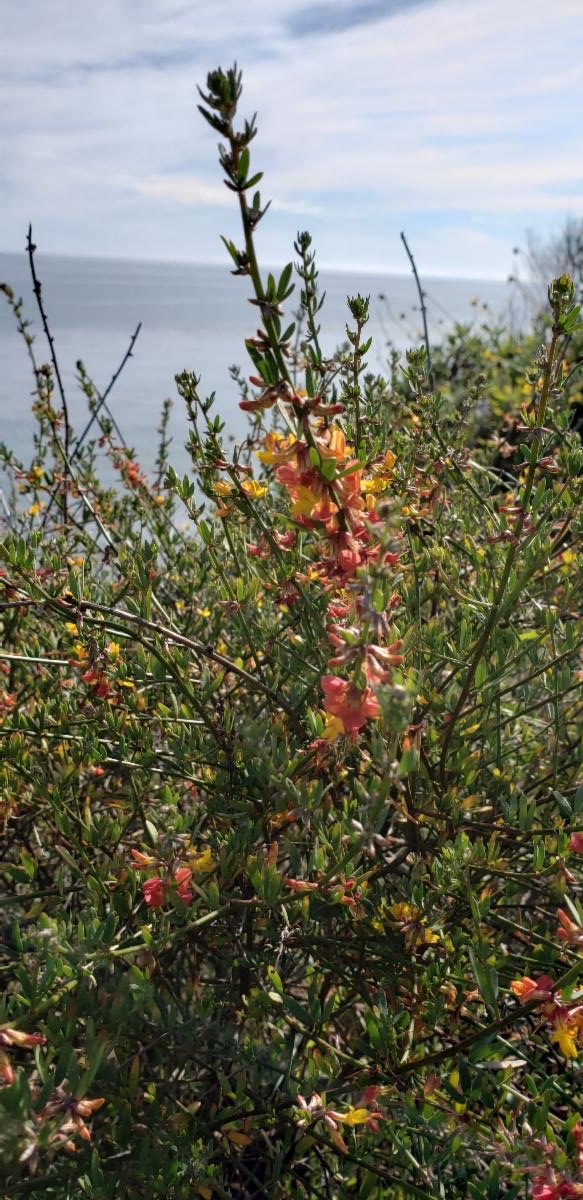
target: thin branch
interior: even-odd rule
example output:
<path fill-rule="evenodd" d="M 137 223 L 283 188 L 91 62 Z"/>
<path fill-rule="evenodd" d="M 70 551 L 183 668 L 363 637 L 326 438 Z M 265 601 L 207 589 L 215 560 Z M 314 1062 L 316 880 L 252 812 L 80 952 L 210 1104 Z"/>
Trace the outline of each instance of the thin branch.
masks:
<path fill-rule="evenodd" d="M 32 240 L 32 227 L 29 223 L 27 239 L 27 250 L 33 286 L 33 290 L 46 337 L 49 345 L 54 374 L 60 395 L 64 424 L 64 457 L 65 483 L 63 495 L 63 513 L 65 521 L 67 517 L 67 477 L 70 472 L 69 453 L 71 433 L 67 401 L 56 354 L 55 346 L 42 298 L 42 285 L 37 275 L 34 259 L 36 247 Z"/>
<path fill-rule="evenodd" d="M 409 246 L 404 232 L 401 232 L 400 236 L 409 259 L 417 288 L 422 316 L 425 348 L 427 357 L 429 385 L 432 392 L 435 390 L 435 383 L 432 364 L 428 331 L 427 314 L 425 302 L 425 294 L 422 289 L 414 258 Z"/>
<path fill-rule="evenodd" d="M 141 322 L 139 322 L 132 336 L 127 350 L 117 369 L 114 373 L 105 391 L 101 394 L 96 390 L 98 398 L 98 403 L 87 424 L 79 437 L 76 441 L 71 454 L 71 462 L 76 458 L 93 424 L 98 417 L 100 410 L 104 407 L 114 426 L 123 444 L 124 440 L 107 405 L 107 400 L 127 362 L 133 355 L 133 350 L 141 329 Z"/>

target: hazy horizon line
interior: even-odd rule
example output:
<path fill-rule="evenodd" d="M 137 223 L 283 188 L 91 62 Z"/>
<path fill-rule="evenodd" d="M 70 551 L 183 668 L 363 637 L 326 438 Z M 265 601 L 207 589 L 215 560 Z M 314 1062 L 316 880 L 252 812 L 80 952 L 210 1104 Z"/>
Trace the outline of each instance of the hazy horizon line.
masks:
<path fill-rule="evenodd" d="M 64 259 L 74 261 L 164 265 L 188 267 L 200 266 L 205 267 L 225 267 L 229 270 L 229 260 L 223 258 L 205 259 L 126 255 L 44 251 L 37 245 L 38 258 Z M 395 278 L 412 278 L 411 270 L 395 269 L 387 266 L 375 267 L 367 265 L 361 267 L 345 264 L 319 262 L 318 267 L 319 271 L 353 275 L 388 276 Z M 432 272 L 425 274 L 417 263 L 421 279 L 431 281 L 445 280 L 482 283 L 505 284 L 509 282 L 508 277 L 475 275 L 444 272 L 438 273 Z M 26 257 L 26 248 L 21 251 L 0 249 L 0 257 L 10 257 L 15 258 Z M 278 262 L 265 262 L 268 269 L 281 269 L 290 261 L 295 262 L 294 258 Z"/>

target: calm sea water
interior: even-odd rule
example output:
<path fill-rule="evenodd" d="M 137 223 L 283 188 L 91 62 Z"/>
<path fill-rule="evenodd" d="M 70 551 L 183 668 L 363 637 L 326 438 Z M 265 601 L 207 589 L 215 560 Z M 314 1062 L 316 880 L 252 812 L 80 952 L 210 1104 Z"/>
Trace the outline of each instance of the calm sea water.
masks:
<path fill-rule="evenodd" d="M 166 396 L 173 399 L 171 460 L 179 472 L 188 468 L 184 445 L 188 428 L 174 382 L 175 373 L 187 369 L 201 376 L 201 394 L 217 393 L 217 408 L 227 421 L 227 432 L 236 438 L 244 435 L 245 417 L 238 407 L 236 389 L 227 371 L 231 365 L 240 364 L 247 375 L 252 369 L 242 341 L 256 331 L 258 310 L 248 303 L 249 280 L 231 277 L 227 266 L 64 258 L 38 254 L 37 265 L 74 427 L 78 432 L 84 427 L 87 409 L 75 379 L 77 360 L 81 358 L 100 392 L 104 390 L 122 358 L 138 321 L 143 325 L 133 354 L 109 399 L 111 407 L 127 443 L 135 447 L 142 466 L 150 471 L 155 458 L 161 405 Z M 389 341 L 400 348 L 421 342 L 420 316 L 412 277 L 326 272 L 320 278 L 327 295 L 322 315 L 322 345 L 329 354 L 343 341 L 347 316 L 346 295 L 360 292 L 371 297 L 370 331 L 375 340 L 368 359 L 370 370 L 383 371 Z M 32 380 L 26 352 L 4 298 L 0 294 L 0 439 L 26 460 L 32 445 Z M 509 300 L 506 283 L 426 279 L 425 283 L 431 338 L 437 341 L 454 321 L 478 322 L 503 312 Z M 0 254 L 0 281 L 7 281 L 25 301 L 26 313 L 33 319 L 38 361 L 50 358 L 38 319 L 25 256 Z"/>

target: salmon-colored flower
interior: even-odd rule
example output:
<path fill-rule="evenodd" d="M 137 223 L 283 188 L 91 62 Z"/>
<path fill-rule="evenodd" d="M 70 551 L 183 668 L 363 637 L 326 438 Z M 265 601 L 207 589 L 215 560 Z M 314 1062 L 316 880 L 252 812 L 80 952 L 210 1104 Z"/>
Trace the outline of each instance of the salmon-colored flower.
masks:
<path fill-rule="evenodd" d="M 8 1056 L 2 1047 L 28 1047 L 46 1043 L 46 1038 L 41 1034 L 29 1034 L 13 1028 L 5 1027 L 0 1029 L 0 1082 L 9 1086 L 14 1082 L 15 1072 Z"/>
<path fill-rule="evenodd" d="M 106 698 L 109 693 L 109 685 L 106 677 L 103 671 L 90 668 L 81 676 L 82 681 L 89 685 L 93 690 L 94 694 L 100 698 Z"/>
<path fill-rule="evenodd" d="M 32 1046 L 45 1043 L 46 1039 L 43 1035 L 28 1033 L 8 1027 L 4 1027 L 0 1029 L 0 1045 L 5 1046 L 15 1046 L 19 1047 Z"/>
<path fill-rule="evenodd" d="M 193 896 L 193 892 L 189 888 L 193 873 L 191 869 L 187 867 L 180 867 L 174 873 L 174 878 L 176 885 L 176 891 L 182 901 L 186 904 L 190 902 Z"/>
<path fill-rule="evenodd" d="M 369 719 L 380 716 L 380 706 L 371 688 L 360 689 L 354 683 L 333 675 L 322 676 L 321 684 L 324 695 L 324 707 L 327 712 L 341 720 L 347 733 L 354 735 L 364 726 Z"/>
<path fill-rule="evenodd" d="M 160 907 L 165 903 L 167 886 L 160 877 L 155 876 L 145 882 L 142 887 L 142 891 L 145 902 L 150 908 L 156 908 Z"/>
<path fill-rule="evenodd" d="M 568 945 L 575 947 L 579 947 L 583 946 L 583 929 L 572 920 L 564 909 L 558 909 L 557 914 L 559 921 L 559 926 L 557 930 L 557 937 Z"/>

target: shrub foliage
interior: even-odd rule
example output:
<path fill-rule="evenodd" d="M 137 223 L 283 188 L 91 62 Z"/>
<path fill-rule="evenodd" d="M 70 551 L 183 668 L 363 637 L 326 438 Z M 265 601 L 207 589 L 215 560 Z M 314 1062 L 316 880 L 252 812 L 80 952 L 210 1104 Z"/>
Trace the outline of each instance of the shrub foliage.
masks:
<path fill-rule="evenodd" d="M 430 376 L 425 346 L 388 363 L 386 378 L 369 371 L 368 299 L 348 299 L 346 342 L 331 359 L 321 352 L 318 271 L 309 234 L 298 234 L 295 256 L 278 277 L 260 271 L 253 235 L 266 210 L 249 156 L 255 121 L 235 125 L 242 80 L 236 69 L 210 73 L 200 111 L 220 137 L 220 165 L 242 218 L 241 246 L 226 242 L 234 273 L 247 278 L 259 328 L 246 342 L 253 374 L 237 373 L 249 436 L 234 449 L 194 373 L 176 376 L 189 419 L 192 473 L 181 480 L 170 466 L 164 410 L 156 480 L 147 479 L 85 371 L 78 372 L 94 423 L 75 441 L 55 359 L 42 365 L 21 302 L 4 286 L 34 369 L 36 432 L 31 465 L 2 450 L 15 487 L 2 548 L 0 717 L 3 847 L 0 1135 L 8 1195 L 190 1197 L 422 1198 L 571 1197 L 583 1194 L 576 1053 L 583 1043 L 581 861 L 583 850 L 583 789 L 577 779 L 581 756 L 581 443 L 569 420 L 580 387 L 581 336 L 570 278 L 556 278 L 534 333 L 515 338 L 502 328 L 457 328 L 434 353 Z M 103 487 L 96 465 L 101 444 L 119 473 L 119 487 Z"/>

